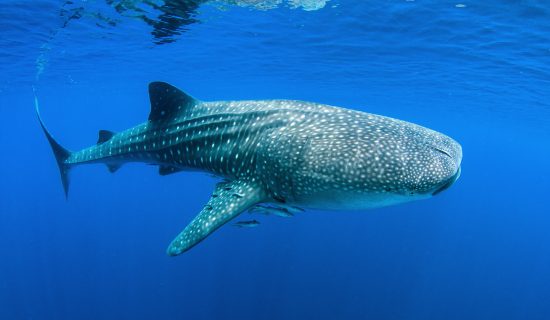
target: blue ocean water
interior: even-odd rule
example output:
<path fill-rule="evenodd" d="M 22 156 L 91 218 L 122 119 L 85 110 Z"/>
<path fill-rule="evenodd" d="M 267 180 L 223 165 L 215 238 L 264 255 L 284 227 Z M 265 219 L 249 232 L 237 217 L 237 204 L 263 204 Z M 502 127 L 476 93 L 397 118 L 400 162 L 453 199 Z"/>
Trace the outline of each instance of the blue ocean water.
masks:
<path fill-rule="evenodd" d="M 5 0 L 0 3 L 0 141 L 0 319 L 550 319 L 550 165 L 550 5 L 545 1 L 314 1 L 128 1 L 23 1 Z M 69 200 L 65 201 L 54 157 L 34 115 L 33 90 L 35 86 L 46 125 L 63 145 L 76 150 L 95 143 L 99 128 L 118 131 L 145 121 L 150 110 L 146 84 L 157 79 L 168 82 L 203 100 L 292 98 L 330 104 L 399 118 L 438 130 L 461 142 L 464 153 L 461 178 L 448 190 L 432 199 L 364 212 L 327 212 L 310 210 L 291 219 L 264 217 L 257 228 L 241 229 L 225 226 L 186 254 L 172 259 L 164 254 L 167 245 L 208 200 L 216 180 L 202 173 L 183 173 L 161 177 L 155 167 L 129 163 L 114 175 L 98 164 L 74 169 Z"/>

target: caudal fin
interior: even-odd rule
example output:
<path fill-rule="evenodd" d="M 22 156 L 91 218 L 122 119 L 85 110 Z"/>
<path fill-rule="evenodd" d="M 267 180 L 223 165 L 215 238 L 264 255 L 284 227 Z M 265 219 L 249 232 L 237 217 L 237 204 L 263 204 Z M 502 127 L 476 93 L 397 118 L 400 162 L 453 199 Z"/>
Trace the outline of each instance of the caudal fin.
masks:
<path fill-rule="evenodd" d="M 35 107 L 37 116 L 40 124 L 50 144 L 56 159 L 60 172 L 62 182 L 66 198 L 68 197 L 69 177 L 70 165 L 65 163 L 66 159 L 71 155 L 70 151 L 64 148 L 58 143 L 54 139 L 48 131 L 45 126 L 40 116 L 38 102 L 35 92 Z"/>

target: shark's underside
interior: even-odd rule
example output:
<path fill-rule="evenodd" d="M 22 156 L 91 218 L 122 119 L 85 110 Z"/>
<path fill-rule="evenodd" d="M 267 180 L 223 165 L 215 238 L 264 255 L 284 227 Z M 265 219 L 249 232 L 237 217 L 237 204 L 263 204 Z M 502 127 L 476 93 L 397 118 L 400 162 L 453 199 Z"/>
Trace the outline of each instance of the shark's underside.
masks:
<path fill-rule="evenodd" d="M 77 152 L 68 151 L 54 140 L 39 117 L 40 123 L 54 151 L 66 194 L 69 186 L 68 173 L 73 166 L 88 163 L 105 163 L 113 173 L 125 162 L 143 162 L 158 165 L 160 175 L 166 175 L 185 170 L 197 170 L 209 172 L 224 179 L 218 183 L 210 199 L 201 211 L 173 241 L 168 248 L 168 255 L 177 255 L 188 250 L 224 224 L 252 207 L 267 212 L 271 210 L 290 216 L 300 208 L 343 209 L 367 209 L 429 197 L 449 187 L 459 177 L 462 152 L 459 144 L 443 134 L 403 121 L 346 109 L 302 101 L 280 100 L 203 102 L 195 99 L 167 83 L 154 82 L 149 85 L 151 111 L 147 122 L 118 133 L 100 130 L 97 144 Z"/>

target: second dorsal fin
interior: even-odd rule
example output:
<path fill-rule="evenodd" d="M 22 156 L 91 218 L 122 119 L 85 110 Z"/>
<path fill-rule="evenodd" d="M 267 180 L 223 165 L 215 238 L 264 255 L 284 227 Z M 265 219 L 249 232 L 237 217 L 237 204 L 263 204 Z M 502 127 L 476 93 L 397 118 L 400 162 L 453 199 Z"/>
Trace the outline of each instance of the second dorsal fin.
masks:
<path fill-rule="evenodd" d="M 98 139 L 97 144 L 100 144 L 105 142 L 109 140 L 113 137 L 115 133 L 111 131 L 105 130 L 100 130 L 98 134 Z"/>
<path fill-rule="evenodd" d="M 164 121 L 172 119 L 185 110 L 194 106 L 198 101 L 170 84 L 163 82 L 153 82 L 149 84 L 149 92 L 151 107 L 151 111 L 148 119 L 153 122 L 158 121 Z"/>

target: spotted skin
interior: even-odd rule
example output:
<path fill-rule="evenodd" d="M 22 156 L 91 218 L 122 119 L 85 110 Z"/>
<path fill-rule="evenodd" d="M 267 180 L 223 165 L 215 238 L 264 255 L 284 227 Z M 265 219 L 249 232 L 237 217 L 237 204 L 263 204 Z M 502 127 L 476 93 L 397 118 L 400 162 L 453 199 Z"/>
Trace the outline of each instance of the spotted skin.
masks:
<path fill-rule="evenodd" d="M 168 249 L 168 255 L 176 255 L 188 250 L 221 226 L 257 203 L 276 203 L 301 208 L 342 209 L 367 209 L 427 198 L 449 187 L 459 177 L 462 151 L 458 143 L 445 135 L 414 124 L 378 115 L 308 102 L 288 100 L 234 101 L 205 102 L 194 99 L 171 85 L 154 81 L 149 87 L 151 102 L 151 112 L 147 122 L 119 133 L 101 131 L 98 144 L 76 152 L 65 150 L 54 140 L 40 121 L 56 155 L 66 191 L 68 187 L 68 171 L 75 165 L 87 163 L 105 163 L 113 172 L 126 162 L 142 162 L 159 165 L 159 173 L 163 175 L 192 170 L 208 172 L 225 179 L 226 183 L 219 184 L 207 205 L 171 244 Z"/>
<path fill-rule="evenodd" d="M 231 182 L 218 185 L 213 195 L 203 209 L 175 239 L 171 243 L 167 251 L 168 255 L 173 256 L 180 254 L 190 249 L 218 228 L 255 204 L 262 201 L 267 200 L 267 196 L 261 187 L 253 180 L 235 180 Z"/>

